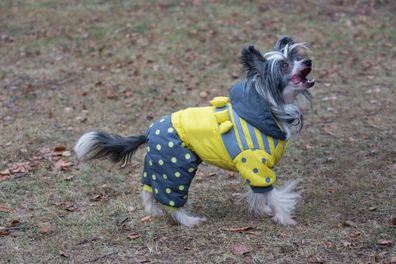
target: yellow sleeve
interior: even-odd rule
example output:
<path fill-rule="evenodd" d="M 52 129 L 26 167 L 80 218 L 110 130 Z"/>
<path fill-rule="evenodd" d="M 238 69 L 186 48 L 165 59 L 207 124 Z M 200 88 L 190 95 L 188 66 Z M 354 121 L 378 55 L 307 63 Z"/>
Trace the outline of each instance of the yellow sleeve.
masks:
<path fill-rule="evenodd" d="M 273 165 L 273 158 L 269 154 L 264 151 L 260 150 L 245 150 L 240 153 L 233 161 L 237 169 L 241 175 L 243 179 L 247 181 L 252 187 L 268 187 L 275 183 L 276 179 L 276 175 L 271 169 Z M 263 191 L 257 191 L 260 192 L 265 192 Z M 255 188 L 252 189 L 255 191 Z"/>

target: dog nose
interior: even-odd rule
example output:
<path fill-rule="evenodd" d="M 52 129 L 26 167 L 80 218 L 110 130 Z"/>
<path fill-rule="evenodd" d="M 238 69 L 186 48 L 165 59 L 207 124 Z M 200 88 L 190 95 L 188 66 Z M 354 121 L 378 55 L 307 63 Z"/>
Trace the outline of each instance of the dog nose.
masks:
<path fill-rule="evenodd" d="M 312 66 L 312 61 L 310 60 L 304 60 L 303 63 L 305 66 L 310 67 Z"/>

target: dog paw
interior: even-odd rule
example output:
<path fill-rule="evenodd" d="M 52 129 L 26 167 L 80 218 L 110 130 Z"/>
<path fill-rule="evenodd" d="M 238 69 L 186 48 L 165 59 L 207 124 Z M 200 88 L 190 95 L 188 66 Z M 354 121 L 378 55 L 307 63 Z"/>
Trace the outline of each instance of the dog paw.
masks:
<path fill-rule="evenodd" d="M 284 216 L 280 217 L 276 215 L 271 219 L 275 222 L 279 224 L 287 226 L 288 225 L 296 225 L 297 223 L 296 221 L 289 216 Z"/>
<path fill-rule="evenodd" d="M 184 223 L 181 223 L 184 225 L 188 227 L 192 227 L 200 225 L 206 222 L 207 222 L 207 218 L 203 217 L 202 218 L 200 217 L 195 217 L 191 216 L 189 217 L 188 217 Z"/>
<path fill-rule="evenodd" d="M 156 217 L 161 217 L 165 215 L 164 211 L 158 208 L 156 210 L 152 210 L 150 214 L 151 216 Z"/>

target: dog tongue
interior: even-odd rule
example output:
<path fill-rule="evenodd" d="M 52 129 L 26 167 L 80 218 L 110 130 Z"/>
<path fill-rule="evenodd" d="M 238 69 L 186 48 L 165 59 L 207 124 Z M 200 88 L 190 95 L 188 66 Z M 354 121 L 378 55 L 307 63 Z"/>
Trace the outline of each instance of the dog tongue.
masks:
<path fill-rule="evenodd" d="M 311 71 L 311 69 L 309 68 L 307 68 L 303 70 L 299 73 L 301 74 L 297 74 L 292 76 L 292 80 L 294 84 L 297 84 L 303 82 L 301 83 L 306 83 L 308 81 L 306 77 Z"/>
<path fill-rule="evenodd" d="M 291 78 L 294 84 L 298 84 L 298 83 L 302 82 L 302 79 L 300 75 L 293 75 L 292 78 Z"/>

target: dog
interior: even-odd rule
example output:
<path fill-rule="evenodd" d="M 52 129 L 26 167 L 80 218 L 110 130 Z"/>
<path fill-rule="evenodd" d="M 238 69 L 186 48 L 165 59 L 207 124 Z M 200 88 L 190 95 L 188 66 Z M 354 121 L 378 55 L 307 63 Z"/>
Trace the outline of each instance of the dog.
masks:
<path fill-rule="evenodd" d="M 77 158 L 82 161 L 107 158 L 114 162 L 128 162 L 140 145 L 147 144 L 147 149 L 142 176 L 142 199 L 145 212 L 152 216 L 161 216 L 168 214 L 179 224 L 190 227 L 204 223 L 208 219 L 192 215 L 184 206 L 187 200 L 189 188 L 198 166 L 202 161 L 229 170 L 238 172 L 250 187 L 242 197 L 247 200 L 249 212 L 256 216 L 271 216 L 274 222 L 284 225 L 294 225 L 293 213 L 302 193 L 296 190 L 297 184 L 296 180 L 287 183 L 281 188 L 274 187 L 276 176 L 272 169 L 281 158 L 289 141 L 295 139 L 303 127 L 303 115 L 296 100 L 299 95 L 311 102 L 311 96 L 308 89 L 314 86 L 316 80 L 308 80 L 307 75 L 312 71 L 312 61 L 301 55 L 301 49 L 308 48 L 305 44 L 296 42 L 290 37 L 284 36 L 278 39 L 273 50 L 263 54 L 253 46 L 245 46 L 241 52 L 241 64 L 247 78 L 239 81 L 230 88 L 228 97 L 217 97 L 210 101 L 211 106 L 189 108 L 172 113 L 152 123 L 144 135 L 126 137 L 100 132 L 89 132 L 80 137 L 74 148 Z"/>

